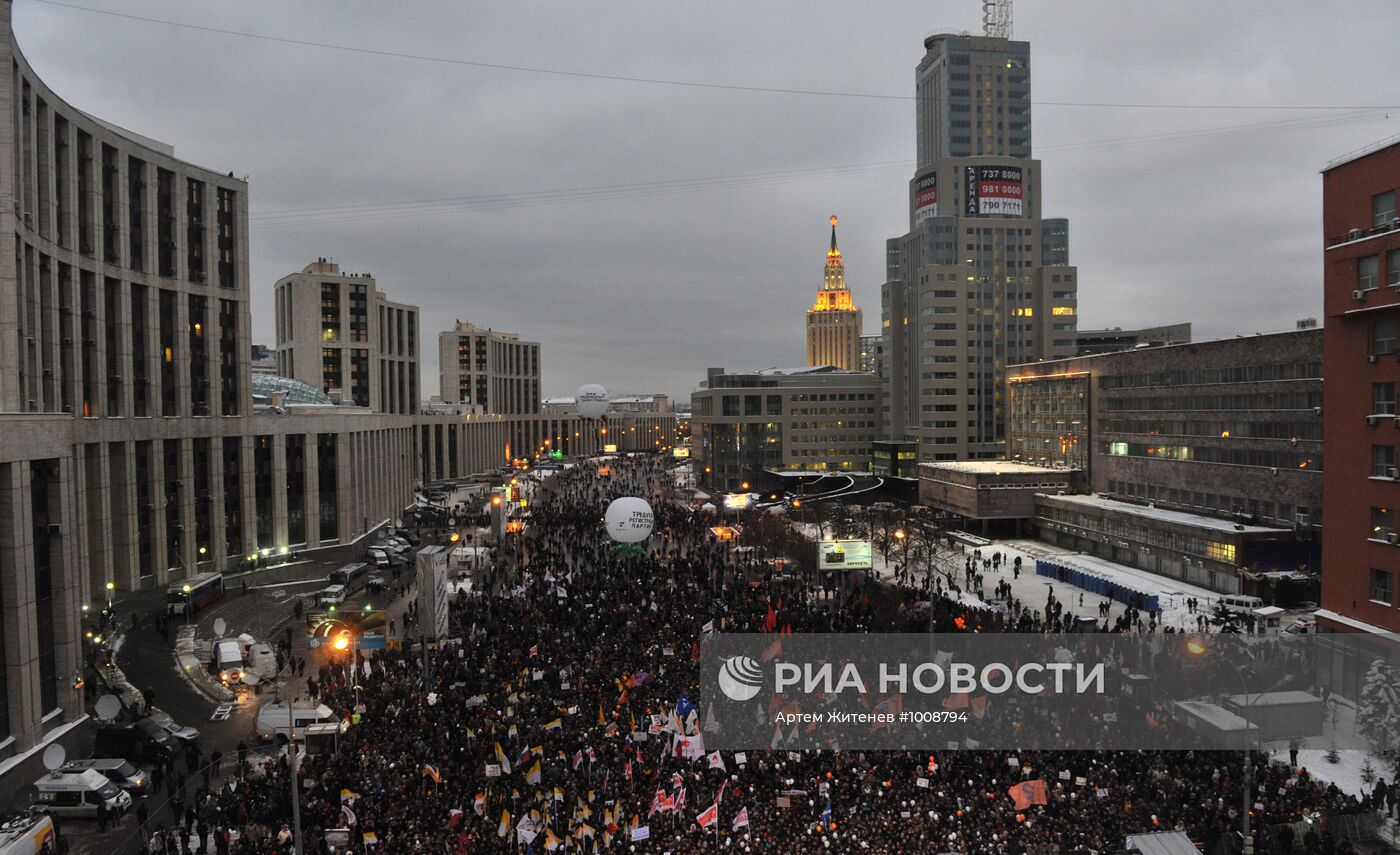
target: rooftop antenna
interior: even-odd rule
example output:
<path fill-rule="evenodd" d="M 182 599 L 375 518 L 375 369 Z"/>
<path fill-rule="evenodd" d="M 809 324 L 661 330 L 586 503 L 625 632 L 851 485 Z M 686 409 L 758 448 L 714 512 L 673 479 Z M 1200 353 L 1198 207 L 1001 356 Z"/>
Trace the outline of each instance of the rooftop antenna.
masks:
<path fill-rule="evenodd" d="M 985 36 L 1008 39 L 1012 38 L 1012 0 L 983 0 L 983 23 Z"/>

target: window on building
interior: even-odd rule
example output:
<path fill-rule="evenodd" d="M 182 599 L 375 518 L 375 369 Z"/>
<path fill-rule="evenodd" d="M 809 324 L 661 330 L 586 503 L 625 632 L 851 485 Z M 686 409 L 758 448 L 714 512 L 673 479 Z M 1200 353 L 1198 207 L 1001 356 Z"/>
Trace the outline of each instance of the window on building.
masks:
<path fill-rule="evenodd" d="M 1396 192 L 1392 190 L 1372 196 L 1373 206 L 1373 225 L 1380 225 L 1389 223 L 1396 219 Z"/>
<path fill-rule="evenodd" d="M 1372 255 L 1362 257 L 1357 260 L 1357 269 L 1358 273 L 1357 286 L 1359 290 L 1375 290 L 1379 284 L 1379 255 Z"/>
<path fill-rule="evenodd" d="M 1380 415 L 1395 415 L 1395 385 L 1392 381 L 1385 383 L 1373 383 L 1373 404 L 1372 413 Z"/>
<path fill-rule="evenodd" d="M 1394 532 L 1393 524 L 1394 516 L 1392 508 L 1372 506 L 1371 511 L 1371 519 L 1372 529 L 1370 535 L 1372 539 L 1384 539 Z"/>
<path fill-rule="evenodd" d="M 1393 603 L 1393 595 L 1392 574 L 1387 571 L 1376 569 L 1370 569 L 1370 600 L 1389 606 Z"/>
<path fill-rule="evenodd" d="M 1371 354 L 1386 355 L 1395 351 L 1396 339 L 1396 324 L 1393 318 L 1377 319 L 1372 325 L 1371 348 Z"/>
<path fill-rule="evenodd" d="M 1400 288 L 1400 249 L 1392 249 L 1387 254 L 1386 265 L 1387 286 Z"/>
<path fill-rule="evenodd" d="M 1394 477 L 1393 472 L 1395 468 L 1395 447 L 1390 445 L 1372 445 L 1372 477 L 1381 477 L 1385 478 Z"/>

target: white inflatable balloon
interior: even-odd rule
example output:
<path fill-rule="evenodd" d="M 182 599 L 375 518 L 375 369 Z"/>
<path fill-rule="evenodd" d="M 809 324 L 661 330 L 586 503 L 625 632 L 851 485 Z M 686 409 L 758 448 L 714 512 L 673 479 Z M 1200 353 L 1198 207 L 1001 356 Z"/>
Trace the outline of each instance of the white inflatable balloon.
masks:
<path fill-rule="evenodd" d="M 645 540 L 650 534 L 653 528 L 654 519 L 652 507 L 645 500 L 635 497 L 624 497 L 614 500 L 608 507 L 605 514 L 607 532 L 613 540 L 623 543 L 635 543 Z"/>
<path fill-rule="evenodd" d="M 576 393 L 577 407 L 579 413 L 582 417 L 591 419 L 600 417 L 606 413 L 609 403 L 609 396 L 605 387 L 595 384 L 587 384 L 580 387 Z"/>

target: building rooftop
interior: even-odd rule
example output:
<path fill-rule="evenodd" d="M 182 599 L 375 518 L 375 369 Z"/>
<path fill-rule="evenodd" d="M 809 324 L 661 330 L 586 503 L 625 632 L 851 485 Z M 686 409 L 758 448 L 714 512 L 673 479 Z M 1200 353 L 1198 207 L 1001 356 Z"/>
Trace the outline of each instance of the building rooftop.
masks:
<path fill-rule="evenodd" d="M 1129 514 L 1157 521 L 1234 534 L 1280 534 L 1291 533 L 1288 529 L 1239 523 L 1229 520 L 1186 512 L 1141 505 L 1095 495 L 1057 495 L 1052 497 L 1056 501 Z"/>
<path fill-rule="evenodd" d="M 937 468 L 960 472 L 980 474 L 1014 474 L 1047 473 L 1065 474 L 1076 470 L 1043 466 L 1014 461 L 998 460 L 971 460 L 967 461 L 941 461 L 920 463 L 921 467 Z"/>

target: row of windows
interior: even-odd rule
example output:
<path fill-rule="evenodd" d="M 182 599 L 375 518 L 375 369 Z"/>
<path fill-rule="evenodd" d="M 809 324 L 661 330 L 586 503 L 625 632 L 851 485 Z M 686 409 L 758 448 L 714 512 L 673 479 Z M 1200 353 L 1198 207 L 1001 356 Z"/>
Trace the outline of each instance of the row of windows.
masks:
<path fill-rule="evenodd" d="M 1245 393 L 1229 395 L 1168 395 L 1141 397 L 1106 398 L 1102 402 L 1104 412 L 1200 410 L 1204 411 L 1229 410 L 1297 410 L 1315 409 L 1322 406 L 1322 392 Z M 1393 413 L 1393 384 L 1388 384 L 1392 386 L 1391 403 Z"/>
<path fill-rule="evenodd" d="M 1364 291 L 1377 289 L 1381 282 L 1382 271 L 1380 265 L 1380 257 L 1377 253 L 1357 258 L 1357 288 Z M 1400 288 L 1400 250 L 1390 250 L 1386 253 L 1385 276 L 1385 285 Z"/>
<path fill-rule="evenodd" d="M 1257 497 L 1246 497 L 1206 491 L 1179 489 L 1144 483 L 1110 480 L 1108 484 L 1111 493 L 1189 510 L 1231 515 L 1247 515 L 1255 519 L 1288 527 L 1298 523 L 1300 516 L 1310 524 L 1319 521 L 1312 516 L 1314 510 L 1310 506 L 1264 500 Z M 1319 507 L 1316 511 L 1321 516 Z"/>
<path fill-rule="evenodd" d="M 1133 434 L 1288 440 L 1292 441 L 1309 440 L 1320 441 L 1322 437 L 1322 425 L 1320 420 L 1305 422 L 1268 422 L 1167 420 L 1103 419 L 1098 426 L 1101 431 L 1107 433 L 1128 433 Z"/>
<path fill-rule="evenodd" d="M 1106 455 L 1166 459 L 1235 465 L 1316 471 L 1322 471 L 1322 456 L 1311 452 L 1289 451 L 1269 451 L 1251 448 L 1227 448 L 1184 445 L 1150 445 L 1143 443 L 1112 441 L 1100 442 L 1099 452 Z"/>
<path fill-rule="evenodd" d="M 1140 387 L 1186 386 L 1228 383 L 1252 383 L 1281 380 L 1312 379 L 1322 378 L 1322 363 L 1319 361 L 1280 363 L 1262 365 L 1207 368 L 1102 376 L 1098 378 L 1100 389 L 1118 389 Z"/>
<path fill-rule="evenodd" d="M 1038 509 L 1038 516 L 1081 529 L 1089 533 L 1130 540 L 1137 543 L 1182 553 L 1205 557 L 1232 564 L 1237 557 L 1234 543 L 1218 541 L 1164 530 L 1150 522 L 1137 522 L 1110 516 L 1098 516 L 1088 513 L 1048 506 Z"/>

